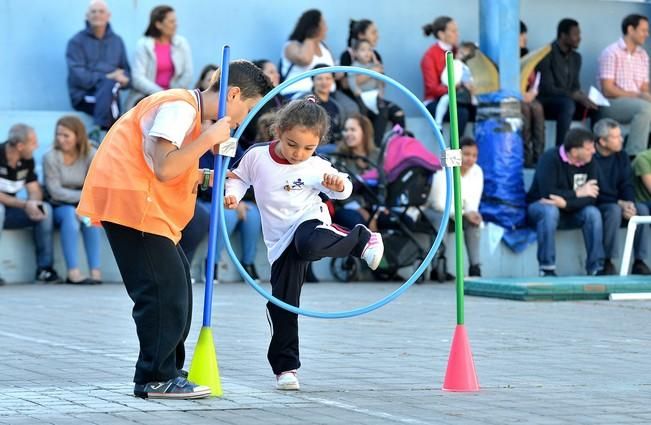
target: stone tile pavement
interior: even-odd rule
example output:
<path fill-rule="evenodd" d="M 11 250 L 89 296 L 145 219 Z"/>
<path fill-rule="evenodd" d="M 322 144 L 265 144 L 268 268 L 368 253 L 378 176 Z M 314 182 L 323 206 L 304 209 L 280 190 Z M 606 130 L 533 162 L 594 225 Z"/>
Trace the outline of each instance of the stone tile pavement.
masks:
<path fill-rule="evenodd" d="M 650 302 L 580 302 L 534 303 L 466 297 L 466 322 L 482 391 L 475 393 L 446 393 L 441 391 L 454 325 L 454 288 L 450 285 L 427 284 L 414 287 L 391 305 L 363 317 L 340 320 L 301 319 L 301 392 L 278 393 L 265 356 L 269 334 L 264 313 L 264 300 L 246 285 L 234 283 L 215 286 L 213 326 L 224 393 L 224 398 L 192 401 L 148 401 L 131 397 L 133 365 L 137 356 L 137 342 L 130 314 L 131 303 L 120 283 L 87 288 L 62 285 L 10 285 L 0 288 L 0 344 L 3 360 L 0 364 L 0 424 L 24 425 L 41 424 L 380 424 L 651 424 Z M 397 284 L 356 283 L 352 284 L 322 283 L 305 286 L 302 306 L 326 311 L 346 309 L 374 301 L 395 288 Z M 187 349 L 191 356 L 201 324 L 203 286 L 195 285 L 195 318 Z"/>

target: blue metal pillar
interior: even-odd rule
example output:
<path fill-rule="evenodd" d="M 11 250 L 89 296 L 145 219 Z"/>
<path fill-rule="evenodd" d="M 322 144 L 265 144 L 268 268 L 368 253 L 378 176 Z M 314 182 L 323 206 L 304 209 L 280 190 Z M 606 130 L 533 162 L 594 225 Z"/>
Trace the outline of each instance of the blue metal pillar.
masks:
<path fill-rule="evenodd" d="M 505 91 L 519 93 L 519 75 L 520 71 L 518 42 L 519 34 L 520 0 L 480 0 L 480 48 L 489 58 L 495 62 L 498 68 L 500 77 L 500 89 Z"/>

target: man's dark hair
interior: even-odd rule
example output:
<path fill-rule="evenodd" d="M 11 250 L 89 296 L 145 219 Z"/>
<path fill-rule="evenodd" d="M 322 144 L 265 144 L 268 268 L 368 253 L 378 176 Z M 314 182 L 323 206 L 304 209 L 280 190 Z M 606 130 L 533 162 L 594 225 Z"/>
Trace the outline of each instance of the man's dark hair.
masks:
<path fill-rule="evenodd" d="M 263 73 L 261 69 L 249 61 L 243 60 L 234 60 L 229 65 L 229 78 L 228 85 L 231 87 L 239 87 L 241 91 L 241 96 L 246 99 L 258 97 L 262 97 L 272 90 L 273 86 L 268 77 Z M 221 73 L 212 83 L 209 90 L 215 92 L 219 91 L 219 84 L 221 77 Z"/>
<path fill-rule="evenodd" d="M 568 152 L 574 148 L 579 148 L 583 147 L 584 143 L 588 141 L 594 142 L 594 136 L 592 132 L 588 130 L 581 128 L 574 128 L 569 130 L 566 134 L 563 144 L 566 152 Z"/>
<path fill-rule="evenodd" d="M 557 38 L 560 38 L 562 34 L 569 35 L 570 32 L 572 28 L 580 26 L 579 25 L 579 23 L 575 20 L 571 18 L 564 18 L 558 23 L 557 30 Z"/>
<path fill-rule="evenodd" d="M 520 34 L 527 33 L 528 31 L 528 29 L 526 25 L 523 21 L 520 20 Z"/>
<path fill-rule="evenodd" d="M 623 35 L 627 35 L 627 30 L 630 25 L 633 29 L 637 29 L 641 20 L 643 20 L 648 22 L 648 18 L 642 15 L 638 14 L 630 14 L 624 18 L 621 25 L 622 33 Z"/>

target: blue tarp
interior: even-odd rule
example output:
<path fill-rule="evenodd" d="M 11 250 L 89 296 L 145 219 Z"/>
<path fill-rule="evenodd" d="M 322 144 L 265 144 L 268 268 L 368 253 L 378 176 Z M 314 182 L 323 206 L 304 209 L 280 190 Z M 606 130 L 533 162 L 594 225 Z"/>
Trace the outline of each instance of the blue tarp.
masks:
<path fill-rule="evenodd" d="M 512 250 L 519 251 L 524 249 L 530 240 L 529 232 L 523 229 L 526 225 L 526 206 L 523 176 L 523 145 L 521 132 L 522 122 L 519 99 L 511 93 L 495 92 L 480 96 L 475 127 L 475 136 L 478 146 L 479 154 L 478 163 L 484 174 L 484 188 L 480 208 L 480 212 L 486 221 L 492 222 L 506 229 L 503 239 Z"/>

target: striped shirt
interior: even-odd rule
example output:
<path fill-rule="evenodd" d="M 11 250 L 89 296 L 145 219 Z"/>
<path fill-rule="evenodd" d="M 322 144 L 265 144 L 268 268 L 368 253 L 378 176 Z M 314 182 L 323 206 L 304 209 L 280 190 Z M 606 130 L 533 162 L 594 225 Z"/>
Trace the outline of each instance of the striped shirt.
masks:
<path fill-rule="evenodd" d="M 33 159 L 22 159 L 18 161 L 15 168 L 9 166 L 6 156 L 6 150 L 7 142 L 0 144 L 0 192 L 4 193 L 8 195 L 14 196 L 24 188 L 27 184 L 38 180 L 34 170 L 35 164 Z"/>
<path fill-rule="evenodd" d="M 616 86 L 624 90 L 639 93 L 643 84 L 648 83 L 649 79 L 649 59 L 648 55 L 644 49 L 638 46 L 632 54 L 628 50 L 622 37 L 618 41 L 608 46 L 601 54 L 599 58 L 599 80 L 613 80 Z"/>

